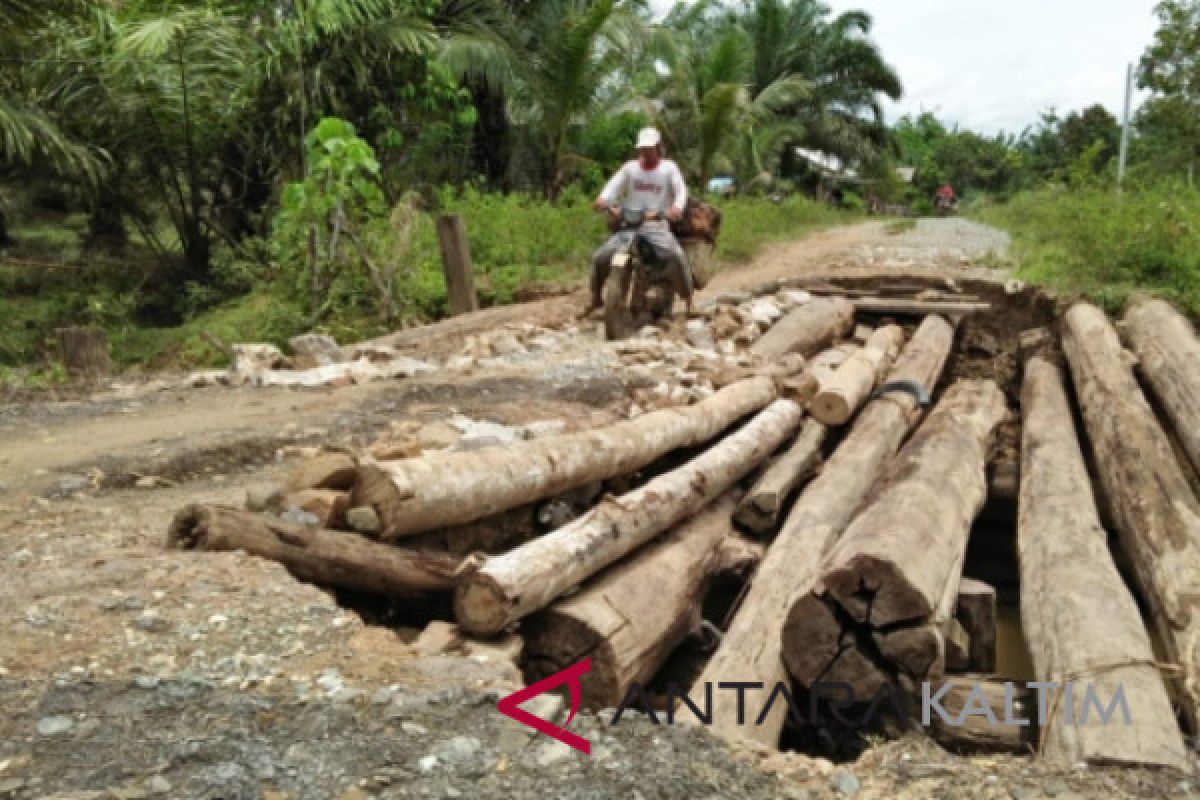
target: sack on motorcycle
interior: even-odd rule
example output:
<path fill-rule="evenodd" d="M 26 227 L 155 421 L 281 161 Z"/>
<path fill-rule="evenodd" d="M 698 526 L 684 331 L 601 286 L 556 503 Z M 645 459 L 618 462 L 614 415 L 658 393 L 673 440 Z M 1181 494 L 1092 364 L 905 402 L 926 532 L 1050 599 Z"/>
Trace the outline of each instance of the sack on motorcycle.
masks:
<path fill-rule="evenodd" d="M 699 289 L 705 288 L 717 272 L 718 263 L 714 253 L 715 246 L 700 238 L 686 238 L 681 240 L 681 244 L 687 256 L 693 279 L 694 288 Z"/>
<path fill-rule="evenodd" d="M 714 253 L 721 226 L 722 214 L 717 208 L 694 197 L 690 197 L 680 220 L 672 226 L 672 231 L 680 242 L 687 256 L 692 273 L 694 286 L 698 289 L 705 288 L 717 271 L 718 263 Z"/>
<path fill-rule="evenodd" d="M 695 197 L 689 197 L 682 216 L 678 222 L 672 224 L 671 230 L 678 239 L 693 238 L 701 239 L 715 247 L 720 230 L 722 219 L 722 214 L 717 208 Z"/>

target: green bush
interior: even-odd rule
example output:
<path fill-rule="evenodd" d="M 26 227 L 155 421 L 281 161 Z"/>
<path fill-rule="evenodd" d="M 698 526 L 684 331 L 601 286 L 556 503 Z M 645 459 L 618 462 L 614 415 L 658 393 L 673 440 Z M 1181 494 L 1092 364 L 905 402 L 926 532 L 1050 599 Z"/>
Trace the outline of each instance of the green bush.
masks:
<path fill-rule="evenodd" d="M 848 217 L 824 204 L 815 202 L 801 195 L 792 195 L 778 202 L 763 198 L 737 198 L 716 203 L 723 213 L 722 229 L 718 247 L 718 257 L 725 262 L 743 262 L 752 258 L 763 243 L 774 240 L 799 237 L 809 230 L 846 221 Z"/>
<path fill-rule="evenodd" d="M 1150 186 L 1128 188 L 1122 194 L 1104 186 L 1086 186 L 1069 190 L 1060 187 L 1020 193 L 1005 204 L 981 208 L 981 219 L 1013 232 L 1014 255 L 1023 277 L 1065 289 L 1084 292 L 1108 306 L 1118 305 L 1129 291 L 1145 288 L 1168 294 L 1195 313 L 1200 311 L 1200 192 L 1183 182 L 1165 182 Z"/>

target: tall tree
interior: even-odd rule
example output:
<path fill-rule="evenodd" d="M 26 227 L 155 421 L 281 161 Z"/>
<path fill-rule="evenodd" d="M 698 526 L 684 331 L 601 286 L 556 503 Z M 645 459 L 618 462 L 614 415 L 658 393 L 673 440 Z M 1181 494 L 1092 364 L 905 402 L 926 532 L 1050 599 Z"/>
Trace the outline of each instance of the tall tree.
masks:
<path fill-rule="evenodd" d="M 1167 168 L 1192 168 L 1200 155 L 1200 0 L 1164 0 L 1155 7 L 1160 26 L 1153 42 L 1142 57 L 1138 72 L 1138 85 L 1153 92 L 1139 112 L 1137 123 L 1154 158 Z"/>

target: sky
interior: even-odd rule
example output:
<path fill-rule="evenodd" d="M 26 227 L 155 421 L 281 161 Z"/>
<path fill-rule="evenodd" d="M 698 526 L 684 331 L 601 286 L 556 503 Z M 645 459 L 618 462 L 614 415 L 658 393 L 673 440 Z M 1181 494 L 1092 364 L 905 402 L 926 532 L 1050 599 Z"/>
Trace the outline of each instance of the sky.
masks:
<path fill-rule="evenodd" d="M 1053 107 L 1063 114 L 1099 102 L 1119 117 L 1123 104 L 1126 63 L 1137 61 L 1158 28 L 1152 12 L 1157 0 L 825 0 L 837 12 L 858 8 L 870 12 L 876 21 L 872 36 L 904 82 L 905 94 L 898 104 L 887 104 L 889 121 L 904 113 L 934 112 L 943 121 L 988 134 L 1004 130 L 1015 134 L 1038 121 L 1041 111 Z M 658 8 L 670 7 L 670 0 L 651 0 Z"/>

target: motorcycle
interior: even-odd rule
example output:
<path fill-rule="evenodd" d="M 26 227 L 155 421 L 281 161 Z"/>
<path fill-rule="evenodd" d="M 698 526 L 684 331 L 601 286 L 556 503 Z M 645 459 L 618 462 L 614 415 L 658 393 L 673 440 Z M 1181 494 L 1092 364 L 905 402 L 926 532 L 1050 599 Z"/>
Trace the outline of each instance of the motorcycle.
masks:
<path fill-rule="evenodd" d="M 628 234 L 618 251 L 613 255 L 602 295 L 606 339 L 613 340 L 623 338 L 631 334 L 635 327 L 652 323 L 671 312 L 676 298 L 676 291 L 668 263 L 659 257 L 652 243 L 640 233 L 644 224 L 665 219 L 657 212 L 623 206 L 612 210 L 617 218 L 616 232 Z"/>
<path fill-rule="evenodd" d="M 938 197 L 936 201 L 936 209 L 938 217 L 948 217 L 957 213 L 958 208 L 958 204 L 957 200 L 946 197 Z"/>

